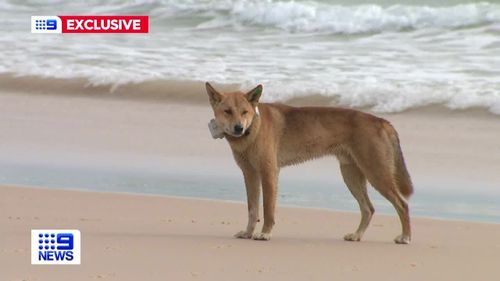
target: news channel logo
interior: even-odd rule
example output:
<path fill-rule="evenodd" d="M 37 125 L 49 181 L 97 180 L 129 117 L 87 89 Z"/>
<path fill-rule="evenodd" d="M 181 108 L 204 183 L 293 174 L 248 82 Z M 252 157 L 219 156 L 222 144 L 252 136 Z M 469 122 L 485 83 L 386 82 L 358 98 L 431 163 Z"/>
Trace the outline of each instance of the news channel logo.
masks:
<path fill-rule="evenodd" d="M 34 33 L 62 33 L 62 23 L 61 19 L 57 16 L 31 16 L 31 32 Z"/>
<path fill-rule="evenodd" d="M 36 230 L 31 230 L 31 263 L 34 264 L 57 265 L 76 264 L 80 264 L 81 260 L 81 235 L 79 230 L 57 229 L 38 229 Z"/>

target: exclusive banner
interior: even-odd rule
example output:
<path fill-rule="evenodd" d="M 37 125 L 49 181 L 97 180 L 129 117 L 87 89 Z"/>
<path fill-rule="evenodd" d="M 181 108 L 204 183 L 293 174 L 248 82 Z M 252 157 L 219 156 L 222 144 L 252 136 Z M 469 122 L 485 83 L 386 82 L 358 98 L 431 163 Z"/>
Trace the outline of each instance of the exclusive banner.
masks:
<path fill-rule="evenodd" d="M 135 15 L 122 15 L 118 16 L 102 15 L 66 15 L 62 16 L 31 16 L 31 32 L 34 33 L 149 33 L 149 16 Z"/>

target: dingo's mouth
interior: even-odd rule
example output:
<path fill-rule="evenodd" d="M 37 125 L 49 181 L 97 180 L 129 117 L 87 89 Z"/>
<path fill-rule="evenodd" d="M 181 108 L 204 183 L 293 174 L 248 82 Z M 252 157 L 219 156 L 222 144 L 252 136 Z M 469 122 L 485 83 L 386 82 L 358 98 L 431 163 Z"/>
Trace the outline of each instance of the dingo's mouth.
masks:
<path fill-rule="evenodd" d="M 226 134 L 228 134 L 233 137 L 234 137 L 238 138 L 246 135 L 246 131 L 244 130 L 240 133 L 233 132 L 229 133 Z"/>

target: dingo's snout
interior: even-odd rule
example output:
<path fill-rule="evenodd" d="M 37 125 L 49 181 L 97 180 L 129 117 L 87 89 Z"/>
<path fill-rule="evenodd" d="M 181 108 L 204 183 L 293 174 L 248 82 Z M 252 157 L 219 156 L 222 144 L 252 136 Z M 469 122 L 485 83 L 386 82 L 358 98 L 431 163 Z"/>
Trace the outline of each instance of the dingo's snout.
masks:
<path fill-rule="evenodd" d="M 241 135 L 243 133 L 244 129 L 242 125 L 240 124 L 236 124 L 234 127 L 234 134 L 237 135 Z"/>

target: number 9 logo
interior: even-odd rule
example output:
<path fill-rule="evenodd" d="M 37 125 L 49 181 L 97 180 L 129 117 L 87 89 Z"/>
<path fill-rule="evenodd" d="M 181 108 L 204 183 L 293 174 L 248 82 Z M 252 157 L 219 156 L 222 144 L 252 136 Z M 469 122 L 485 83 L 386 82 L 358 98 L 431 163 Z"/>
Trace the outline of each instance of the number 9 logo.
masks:
<path fill-rule="evenodd" d="M 56 30 L 57 28 L 57 21 L 54 19 L 50 19 L 46 21 L 47 29 L 48 30 Z"/>
<path fill-rule="evenodd" d="M 58 243 L 57 249 L 60 250 L 73 250 L 74 246 L 73 247 L 74 241 L 74 239 L 73 234 L 69 233 L 59 233 L 61 234 L 57 234 L 57 245 Z"/>

